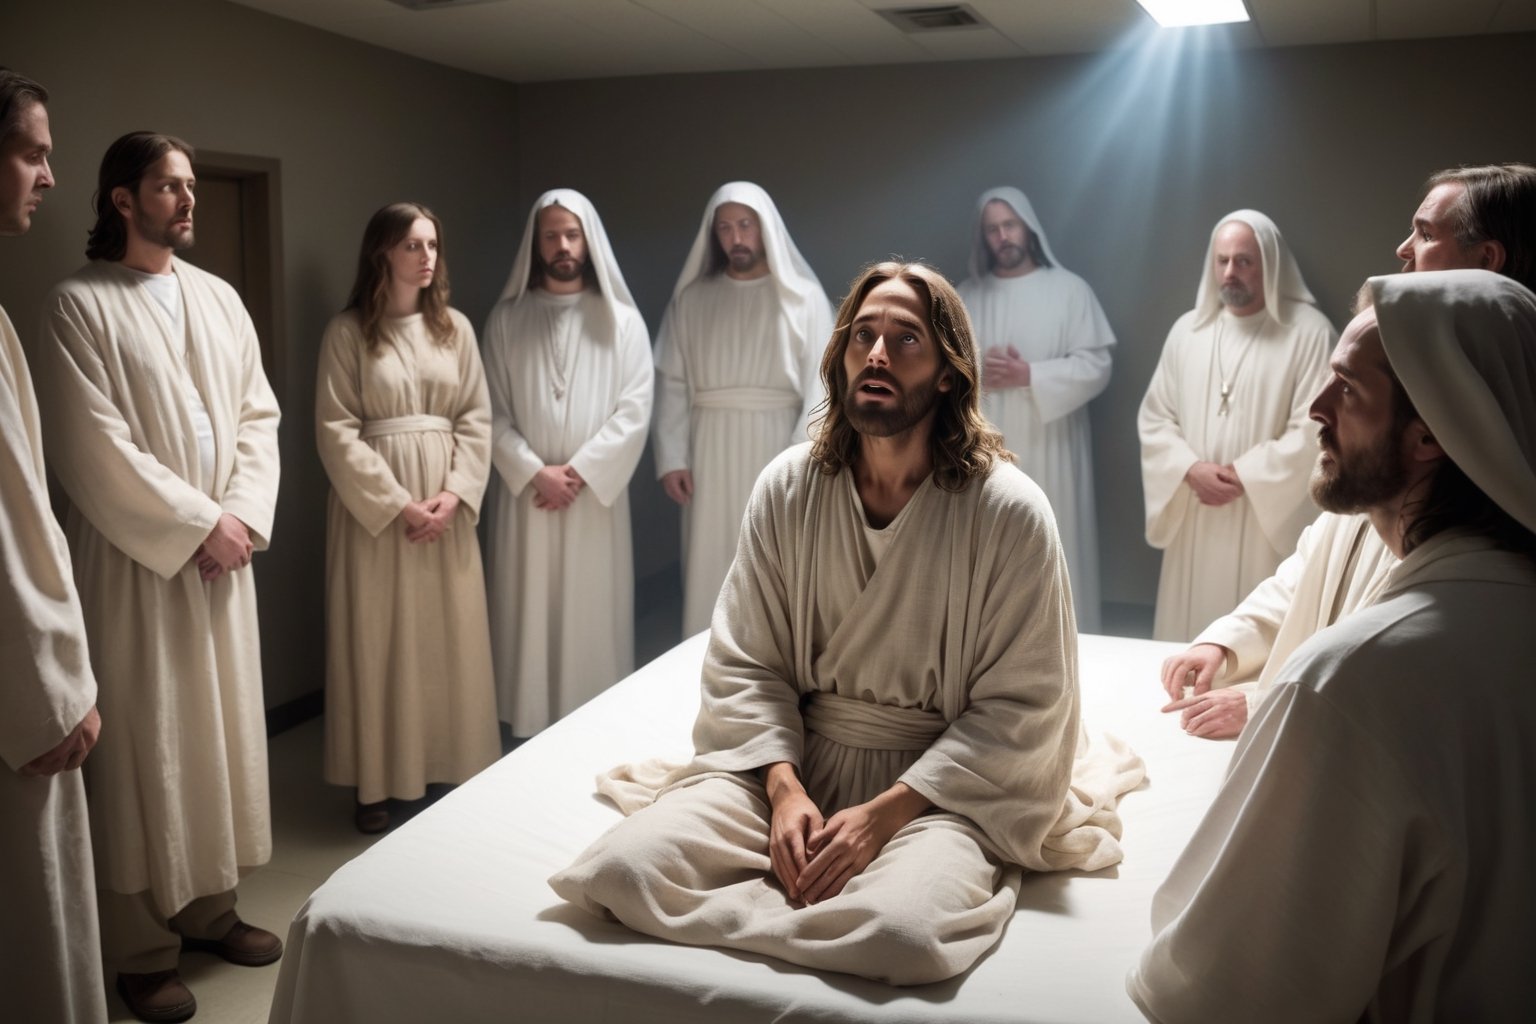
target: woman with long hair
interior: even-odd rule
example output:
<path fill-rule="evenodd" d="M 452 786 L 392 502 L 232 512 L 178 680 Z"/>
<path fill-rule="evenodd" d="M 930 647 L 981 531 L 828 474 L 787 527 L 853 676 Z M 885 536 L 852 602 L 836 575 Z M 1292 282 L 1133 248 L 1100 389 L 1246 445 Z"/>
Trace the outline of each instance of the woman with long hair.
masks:
<path fill-rule="evenodd" d="M 325 775 L 328 782 L 357 787 L 356 826 L 366 834 L 385 830 L 390 823 L 387 799 L 420 799 L 428 783 L 461 783 L 499 756 L 483 569 L 475 527 L 490 468 L 490 410 L 487 388 L 473 330 L 464 316 L 448 306 L 449 290 L 441 223 L 429 209 L 414 203 L 395 203 L 376 211 L 365 229 L 354 286 L 346 308 L 331 321 L 323 338 L 316 389 L 317 448 L 332 485 L 327 522 L 327 664 Z"/>

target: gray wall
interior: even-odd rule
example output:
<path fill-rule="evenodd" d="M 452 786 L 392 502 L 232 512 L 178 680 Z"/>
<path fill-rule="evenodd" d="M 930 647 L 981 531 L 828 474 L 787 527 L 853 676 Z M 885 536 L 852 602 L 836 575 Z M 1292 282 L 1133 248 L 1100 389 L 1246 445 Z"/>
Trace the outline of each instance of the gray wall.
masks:
<path fill-rule="evenodd" d="M 518 95 L 512 85 L 387 52 L 234 5 L 197 0 L 72 0 L 54 4 L 6 4 L 0 16 L 1 62 L 41 81 L 49 90 L 57 185 L 47 197 L 25 239 L 0 239 L 0 301 L 27 339 L 47 288 L 82 264 L 96 170 L 107 144 L 126 131 L 143 128 L 171 132 L 205 149 L 280 159 L 286 307 L 281 379 L 273 381 L 281 404 L 283 477 L 273 547 L 256 560 L 261 607 L 267 704 L 279 704 L 323 686 L 323 567 L 326 482 L 313 445 L 313 374 L 320 332 L 348 294 L 364 224 L 372 211 L 390 200 L 417 199 L 443 216 L 456 303 L 477 324 L 483 321 L 505 278 L 507 237 L 520 228 L 521 215 L 509 192 L 519 153 L 515 135 Z"/>
<path fill-rule="evenodd" d="M 1169 324 L 1191 303 L 1209 228 L 1223 213 L 1246 205 L 1265 210 L 1282 226 L 1323 306 L 1337 323 L 1361 278 L 1391 269 L 1424 175 L 1450 163 L 1536 158 L 1536 116 L 1526 74 L 1536 35 L 1242 52 L 1174 52 L 1175 44 L 1096 57 L 642 78 L 515 86 L 378 50 L 237 6 L 202 0 L 78 0 L 0 12 L 3 60 L 49 85 L 59 181 L 25 240 L 0 240 L 0 301 L 27 335 L 44 291 L 81 262 L 95 168 L 108 141 L 130 128 L 157 127 L 210 149 L 281 159 L 286 299 L 282 500 L 274 549 L 259 560 L 269 705 L 321 686 L 324 478 L 312 449 L 313 355 L 326 318 L 344 301 L 364 220 L 382 202 L 411 197 L 431 204 L 446 221 L 457 305 L 480 325 L 497 294 L 533 197 L 555 184 L 579 188 L 596 201 L 629 282 L 654 330 L 709 194 L 721 181 L 746 177 L 766 186 L 834 299 L 863 262 L 892 253 L 924 257 L 961 276 L 974 197 L 992 184 L 1016 184 L 1031 196 L 1061 261 L 1093 284 L 1119 336 L 1114 381 L 1092 407 L 1106 601 L 1151 605 L 1158 557 L 1143 544 L 1135 413 Z M 632 490 L 639 578 L 675 571 L 678 517 L 655 484 L 648 456 Z"/>
<path fill-rule="evenodd" d="M 1261 208 L 1280 224 L 1324 310 L 1342 327 L 1349 301 L 1364 276 L 1397 269 L 1392 250 L 1405 235 L 1421 181 L 1433 169 L 1459 163 L 1536 158 L 1536 112 L 1528 79 L 1536 35 L 1232 52 L 1176 52 L 1175 44 L 1096 57 L 662 77 L 529 85 L 520 89 L 520 190 L 526 200 L 553 183 L 572 185 L 594 198 L 647 320 L 655 326 L 711 190 L 732 177 L 756 180 L 774 196 L 798 244 L 836 300 L 861 264 L 892 253 L 929 258 L 952 275 L 964 276 L 969 225 L 977 194 L 996 184 L 1014 184 L 1029 194 L 1061 262 L 1092 283 L 1119 337 L 1111 386 L 1092 406 L 1105 600 L 1150 605 L 1154 599 L 1159 556 L 1145 545 L 1135 415 L 1169 325 L 1192 303 L 1209 231 L 1222 214 L 1241 207 Z M 666 501 L 647 483 L 633 491 L 637 522 L 670 523 Z"/>

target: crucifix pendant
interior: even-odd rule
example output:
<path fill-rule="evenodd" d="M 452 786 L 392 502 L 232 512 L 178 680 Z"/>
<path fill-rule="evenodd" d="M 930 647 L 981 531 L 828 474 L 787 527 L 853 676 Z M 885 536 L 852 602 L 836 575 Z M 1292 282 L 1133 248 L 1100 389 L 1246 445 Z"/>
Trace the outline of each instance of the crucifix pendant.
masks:
<path fill-rule="evenodd" d="M 1223 380 L 1220 390 L 1220 403 L 1216 414 L 1223 417 L 1229 413 L 1229 399 L 1232 392 L 1232 384 Z"/>

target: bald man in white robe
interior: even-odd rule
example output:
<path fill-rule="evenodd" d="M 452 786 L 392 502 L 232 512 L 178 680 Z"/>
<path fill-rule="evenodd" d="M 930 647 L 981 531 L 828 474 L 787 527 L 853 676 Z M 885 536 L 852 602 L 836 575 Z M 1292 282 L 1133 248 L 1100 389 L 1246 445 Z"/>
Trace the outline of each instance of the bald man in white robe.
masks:
<path fill-rule="evenodd" d="M 38 409 L 26 360 L 9 317 L 0 308 L 0 561 L 5 577 L 0 590 L 0 790 L 0 877 L 5 878 L 7 906 L 0 916 L 0 986 L 6 1012 L 17 1020 L 91 1024 L 106 1021 L 86 799 L 79 769 L 99 737 L 100 721 L 95 705 L 97 686 L 89 661 L 86 632 L 65 540 L 50 508 L 44 470 Z M 44 88 L 9 69 L 0 68 L 0 236 L 20 235 L 30 229 L 31 216 L 54 181 L 49 162 L 52 145 Z"/>
<path fill-rule="evenodd" d="M 1152 1021 L 1521 1021 L 1536 1002 L 1536 917 L 1536 823 L 1530 810 L 1536 767 L 1528 752 L 1536 724 L 1536 691 L 1528 684 L 1536 650 L 1536 351 L 1536 293 L 1491 271 L 1459 270 L 1372 278 L 1375 305 L 1350 323 L 1333 357 L 1334 376 L 1312 407 L 1325 432 L 1312 491 L 1326 510 L 1365 514 L 1385 545 L 1401 560 L 1379 600 L 1310 638 L 1284 665 L 1270 695 L 1240 738 L 1223 788 L 1152 904 L 1153 941 L 1128 979 L 1129 994 Z"/>
<path fill-rule="evenodd" d="M 1115 337 L 1091 286 L 1057 261 L 1028 197 L 1014 187 L 990 189 L 979 198 L 971 239 L 970 276 L 959 287 L 984 352 L 983 412 L 999 429 L 1022 470 L 1044 490 L 1056 518 L 1067 563 L 1078 630 L 1097 633 L 1101 627 L 1101 593 L 1089 404 L 1109 383 Z"/>
<path fill-rule="evenodd" d="M 1188 641 L 1273 573 L 1317 512 L 1306 493 L 1317 430 L 1307 417 L 1307 407 L 1322 383 L 1334 330 L 1316 306 L 1276 225 L 1260 212 L 1242 209 L 1223 218 L 1213 230 L 1194 309 L 1174 323 L 1139 413 L 1147 541 L 1163 551 L 1154 628 L 1156 640 Z"/>
<path fill-rule="evenodd" d="M 743 512 L 758 474 L 783 448 L 806 438 L 807 421 L 822 397 L 818 364 L 832 327 L 832 308 L 818 279 L 793 242 L 775 205 L 764 189 L 750 182 L 731 182 L 713 193 L 657 336 L 655 421 L 651 430 L 658 476 L 668 496 L 683 508 L 684 636 L 706 629 L 735 550 Z"/>
<path fill-rule="evenodd" d="M 625 283 L 595 207 L 577 191 L 558 189 L 544 193 L 533 205 L 503 298 L 491 312 L 483 336 L 483 356 L 492 409 L 492 459 L 498 481 L 491 530 L 490 616 L 499 713 L 519 738 L 533 735 L 633 671 L 634 573 L 627 487 L 643 451 L 653 392 L 649 335 Z"/>

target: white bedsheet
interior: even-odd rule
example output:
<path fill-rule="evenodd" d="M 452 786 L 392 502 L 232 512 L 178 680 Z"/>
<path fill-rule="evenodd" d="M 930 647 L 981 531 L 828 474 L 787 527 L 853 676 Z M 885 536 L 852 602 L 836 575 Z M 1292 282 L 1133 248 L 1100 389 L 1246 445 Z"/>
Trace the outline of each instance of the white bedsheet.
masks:
<path fill-rule="evenodd" d="M 594 918 L 560 901 L 544 882 L 620 816 L 592 793 L 594 776 L 619 762 L 657 756 L 688 758 L 704 642 L 702 633 L 680 645 L 532 740 L 345 865 L 314 893 L 291 925 L 270 1024 L 374 1024 L 490 1021 L 630 1024 L 752 1021 L 1041 1022 L 1099 1024 L 1142 1019 L 1124 993 L 1123 978 L 1150 937 L 1150 899 L 1219 787 L 1233 745 L 1186 737 L 1173 716 L 1162 716 L 1158 666 L 1179 645 L 1093 636 L 1080 640 L 1084 716 L 1091 735 L 1109 731 L 1129 741 L 1147 764 L 1148 782 L 1121 801 L 1126 861 L 1104 872 L 1026 875 L 1017 910 L 1002 941 L 971 972 L 947 982 L 907 990 L 732 952 L 668 944 Z"/>

